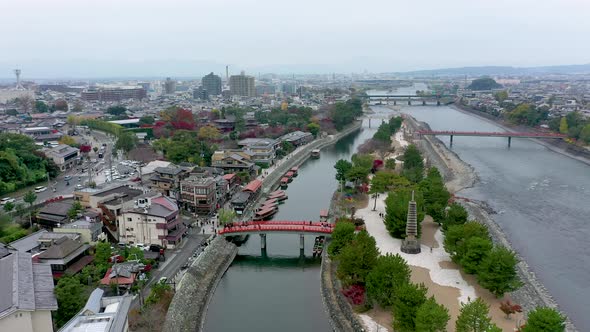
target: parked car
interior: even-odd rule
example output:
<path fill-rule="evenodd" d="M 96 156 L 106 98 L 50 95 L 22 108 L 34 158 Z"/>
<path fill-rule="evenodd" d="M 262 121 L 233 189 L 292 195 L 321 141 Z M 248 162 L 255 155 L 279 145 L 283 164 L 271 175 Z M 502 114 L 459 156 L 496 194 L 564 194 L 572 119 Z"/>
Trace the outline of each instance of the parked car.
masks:
<path fill-rule="evenodd" d="M 65 176 L 64 177 L 64 181 L 68 181 L 72 179 L 72 176 L 71 175 L 67 175 Z"/>
<path fill-rule="evenodd" d="M 14 203 L 15 201 L 15 199 L 10 197 L 4 197 L 6 198 L 2 198 L 1 202 L 0 200 L 0 205 L 4 205 L 8 203 Z"/>
<path fill-rule="evenodd" d="M 38 193 L 43 192 L 47 190 L 47 187 L 43 186 L 39 186 L 35 187 L 35 192 Z"/>
<path fill-rule="evenodd" d="M 82 188 L 84 187 L 80 184 L 78 184 L 74 187 L 78 190 L 84 189 Z"/>
<path fill-rule="evenodd" d="M 134 244 L 133 246 L 138 248 L 142 250 L 143 251 L 150 249 L 148 248 L 150 247 L 141 243 L 136 243 L 138 244 Z"/>
<path fill-rule="evenodd" d="M 161 246 L 156 244 L 153 244 L 149 246 L 149 250 L 153 252 L 158 252 L 162 255 L 164 255 L 165 252 L 165 248 Z"/>
<path fill-rule="evenodd" d="M 159 279 L 159 283 L 161 284 L 165 284 L 167 281 L 167 277 L 162 277 Z"/>

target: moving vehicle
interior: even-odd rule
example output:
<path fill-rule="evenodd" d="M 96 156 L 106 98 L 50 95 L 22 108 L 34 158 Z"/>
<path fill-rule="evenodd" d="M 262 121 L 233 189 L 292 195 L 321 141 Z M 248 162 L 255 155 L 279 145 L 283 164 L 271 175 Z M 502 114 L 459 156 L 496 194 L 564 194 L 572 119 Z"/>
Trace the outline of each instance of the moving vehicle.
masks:
<path fill-rule="evenodd" d="M 34 191 L 37 193 L 43 192 L 47 190 L 47 187 L 43 186 L 37 186 Z"/>
<path fill-rule="evenodd" d="M 78 190 L 83 189 L 83 186 L 81 184 L 77 184 L 75 188 Z"/>
<path fill-rule="evenodd" d="M 0 205 L 4 205 L 8 203 L 14 203 L 15 201 L 15 199 L 10 197 L 4 197 L 6 198 L 2 198 L 0 202 Z"/>
<path fill-rule="evenodd" d="M 68 181 L 72 179 L 72 176 L 71 175 L 67 175 L 65 176 L 64 177 L 64 181 Z"/>

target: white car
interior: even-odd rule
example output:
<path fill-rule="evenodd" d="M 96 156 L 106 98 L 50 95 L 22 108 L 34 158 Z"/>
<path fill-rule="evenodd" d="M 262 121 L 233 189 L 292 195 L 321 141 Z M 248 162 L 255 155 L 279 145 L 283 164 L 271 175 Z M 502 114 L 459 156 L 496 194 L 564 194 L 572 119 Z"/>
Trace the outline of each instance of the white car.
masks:
<path fill-rule="evenodd" d="M 37 193 L 43 192 L 47 190 L 47 187 L 43 186 L 37 186 L 34 191 Z"/>
<path fill-rule="evenodd" d="M 8 203 L 14 203 L 15 201 L 15 199 L 10 197 L 5 197 L 0 200 L 0 205 L 4 205 Z"/>

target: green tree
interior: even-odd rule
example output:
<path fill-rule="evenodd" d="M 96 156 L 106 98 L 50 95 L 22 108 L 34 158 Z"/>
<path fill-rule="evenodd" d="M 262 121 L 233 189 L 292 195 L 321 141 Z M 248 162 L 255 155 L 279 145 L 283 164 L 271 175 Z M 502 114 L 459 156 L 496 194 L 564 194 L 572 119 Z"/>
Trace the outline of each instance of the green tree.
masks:
<path fill-rule="evenodd" d="M 84 288 L 76 277 L 64 275 L 60 278 L 54 290 L 58 304 L 58 309 L 55 315 L 55 319 L 57 327 L 61 327 L 81 310 L 85 304 L 86 300 L 84 294 Z"/>
<path fill-rule="evenodd" d="M 564 134 L 568 134 L 568 124 L 567 119 L 566 117 L 562 117 L 560 121 L 560 124 L 559 129 L 560 133 Z"/>
<path fill-rule="evenodd" d="M 106 242 L 98 242 L 95 247 L 95 252 L 94 256 L 95 258 L 94 260 L 95 264 L 108 264 L 108 261 L 112 255 L 111 248 L 110 244 Z"/>
<path fill-rule="evenodd" d="M 400 176 L 393 172 L 384 170 L 378 172 L 373 176 L 371 180 L 371 184 L 369 193 L 374 195 L 374 205 L 373 212 L 376 208 L 377 194 L 383 193 L 387 191 L 391 188 L 398 183 Z"/>
<path fill-rule="evenodd" d="M 75 201 L 72 206 L 69 210 L 67 214 L 69 219 L 73 219 L 77 217 L 78 212 L 83 209 L 82 208 L 81 204 L 79 201 Z"/>
<path fill-rule="evenodd" d="M 394 315 L 393 327 L 396 332 L 411 332 L 416 331 L 416 318 L 418 309 L 427 301 L 426 292 L 427 294 L 427 288 L 422 284 L 417 285 L 410 283 L 405 283 L 399 287 L 393 302 L 393 317 Z"/>
<path fill-rule="evenodd" d="M 126 154 L 133 149 L 136 145 L 137 141 L 136 137 L 133 133 L 127 132 L 122 132 L 118 137 L 116 142 L 115 145 L 115 149 L 118 150 L 123 150 L 125 154 Z"/>
<path fill-rule="evenodd" d="M 338 277 L 342 280 L 345 285 L 360 284 L 364 284 L 366 277 L 376 264 L 379 252 L 376 246 L 375 239 L 364 230 L 363 230 L 356 234 L 351 243 L 343 248 L 337 258 L 339 262 L 337 270 Z"/>
<path fill-rule="evenodd" d="M 365 169 L 369 171 L 372 169 L 373 165 L 374 158 L 372 155 L 366 154 L 354 154 L 351 159 L 353 166 L 353 167 L 357 167 Z"/>
<path fill-rule="evenodd" d="M 3 209 L 6 213 L 10 213 L 15 207 L 15 204 L 11 202 L 8 202 L 4 204 Z"/>
<path fill-rule="evenodd" d="M 348 180 L 353 182 L 357 185 L 361 183 L 366 183 L 370 170 L 359 166 L 354 166 L 346 172 L 345 177 Z"/>
<path fill-rule="evenodd" d="M 332 234 L 332 238 L 330 244 L 328 248 L 328 253 L 333 257 L 339 254 L 342 249 L 346 246 L 351 243 L 354 238 L 354 233 L 356 229 L 355 225 L 351 222 L 347 221 L 338 221 L 335 226 Z"/>
<path fill-rule="evenodd" d="M 467 88 L 468 89 L 478 91 L 486 90 L 490 90 L 495 89 L 503 87 L 499 84 L 493 79 L 489 77 L 483 77 L 473 80 L 471 83 Z"/>
<path fill-rule="evenodd" d="M 502 296 L 504 293 L 513 291 L 519 288 L 522 284 L 517 274 L 516 267 L 518 260 L 515 253 L 502 246 L 495 246 L 483 260 L 480 265 L 478 272 L 478 281 L 481 286 L 489 290 L 498 297 Z"/>
<path fill-rule="evenodd" d="M 424 217 L 423 205 L 424 206 L 422 195 L 420 191 L 409 188 L 401 188 L 390 193 L 385 201 L 386 209 L 385 224 L 388 231 L 394 238 L 405 238 L 408 208 L 408 203 L 410 202 L 412 195 L 412 191 L 414 191 L 414 199 L 417 205 L 418 231 L 420 235 L 421 231 L 421 227 L 420 224 Z"/>
<path fill-rule="evenodd" d="M 352 168 L 352 163 L 346 160 L 342 159 L 341 159 L 336 162 L 336 163 L 334 167 L 336 170 L 336 179 L 340 182 L 342 182 L 346 180 L 346 175 L 348 171 Z"/>
<path fill-rule="evenodd" d="M 489 316 L 489 307 L 480 297 L 475 300 L 468 303 L 463 303 L 461 306 L 460 313 L 456 322 L 456 332 L 488 332 L 493 325 Z"/>
<path fill-rule="evenodd" d="M 450 318 L 449 312 L 444 306 L 437 303 L 433 296 L 422 304 L 417 310 L 415 322 L 416 332 L 446 332 L 446 326 Z"/>
<path fill-rule="evenodd" d="M 494 95 L 494 97 L 497 101 L 501 103 L 507 99 L 508 99 L 508 92 L 505 90 L 497 92 Z"/>
<path fill-rule="evenodd" d="M 522 330 L 522 332 L 561 332 L 565 331 L 565 317 L 559 312 L 555 309 L 546 307 L 538 307 L 528 313 L 528 318 L 527 322 L 525 326 Z"/>
<path fill-rule="evenodd" d="M 220 209 L 218 213 L 219 226 L 220 225 L 225 225 L 231 223 L 235 220 L 236 216 L 236 214 L 234 210 L 228 209 Z"/>
<path fill-rule="evenodd" d="M 590 144 L 590 123 L 588 124 L 586 124 L 580 132 L 579 137 L 582 140 L 587 144 Z"/>
<path fill-rule="evenodd" d="M 481 263 L 487 256 L 493 248 L 493 243 L 489 239 L 477 237 L 471 237 L 465 241 L 465 253 L 460 260 L 460 265 L 464 268 L 465 272 L 470 274 L 474 274 L 478 272 Z"/>
<path fill-rule="evenodd" d="M 114 116 L 120 116 L 125 115 L 125 114 L 127 111 L 126 107 L 122 106 L 112 106 L 107 109 L 107 113 L 108 113 Z"/>
<path fill-rule="evenodd" d="M 446 231 L 450 226 L 463 224 L 467 222 L 468 217 L 468 213 L 463 206 L 457 203 L 452 203 L 446 212 L 446 215 L 442 224 L 443 230 Z"/>
<path fill-rule="evenodd" d="M 29 204 L 30 209 L 29 214 L 30 222 L 30 226 L 32 229 L 32 208 L 33 204 L 36 200 L 37 199 L 37 195 L 31 190 L 28 190 L 23 197 L 23 201 Z"/>
<path fill-rule="evenodd" d="M 445 209 L 451 196 L 444 185 L 444 181 L 437 168 L 433 167 L 428 170 L 428 175 L 420 182 L 419 186 L 423 194 L 426 213 L 432 217 L 437 222 L 441 224 L 445 216 Z"/>
<path fill-rule="evenodd" d="M 409 283 L 411 271 L 406 261 L 398 254 L 394 255 L 386 254 L 387 255 L 378 257 L 375 267 L 368 273 L 366 280 L 366 286 L 367 296 L 377 302 L 384 307 L 392 305 L 398 289 L 403 285 Z"/>
<path fill-rule="evenodd" d="M 307 124 L 307 130 L 315 137 L 317 137 L 320 131 L 320 126 L 316 123 L 312 123 L 314 122 Z"/>
<path fill-rule="evenodd" d="M 142 116 L 139 121 L 140 124 L 143 125 L 153 125 L 155 121 L 154 117 L 152 116 Z"/>
<path fill-rule="evenodd" d="M 36 112 L 40 113 L 44 113 L 48 112 L 49 108 L 46 103 L 40 100 L 37 100 L 35 103 L 35 108 Z"/>
<path fill-rule="evenodd" d="M 453 261 L 457 263 L 460 263 L 468 250 L 468 242 L 470 238 L 476 237 L 490 241 L 489 232 L 485 226 L 475 221 L 471 221 L 464 224 L 456 225 L 451 226 L 445 233 L 444 244 L 444 248 L 450 255 Z"/>
<path fill-rule="evenodd" d="M 417 183 L 421 181 L 423 177 L 424 170 L 423 159 L 419 151 L 416 146 L 412 144 L 407 147 L 404 153 L 403 158 L 404 162 L 402 174 L 412 182 Z"/>

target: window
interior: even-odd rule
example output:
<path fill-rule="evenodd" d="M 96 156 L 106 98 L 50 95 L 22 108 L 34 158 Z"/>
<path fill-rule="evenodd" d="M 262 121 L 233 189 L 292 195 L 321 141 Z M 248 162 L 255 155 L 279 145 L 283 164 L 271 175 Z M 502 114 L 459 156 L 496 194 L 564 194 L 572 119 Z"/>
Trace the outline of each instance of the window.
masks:
<path fill-rule="evenodd" d="M 129 217 L 128 216 L 127 221 L 131 222 L 132 220 L 133 219 Z"/>

